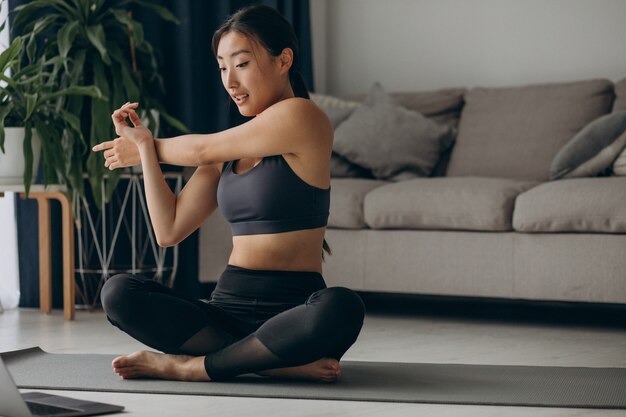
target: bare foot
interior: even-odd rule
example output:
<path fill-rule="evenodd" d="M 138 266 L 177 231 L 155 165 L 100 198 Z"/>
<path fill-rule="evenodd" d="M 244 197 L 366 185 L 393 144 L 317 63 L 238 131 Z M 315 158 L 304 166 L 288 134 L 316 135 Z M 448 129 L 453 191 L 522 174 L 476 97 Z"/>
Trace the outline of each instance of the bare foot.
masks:
<path fill-rule="evenodd" d="M 257 374 L 264 376 L 274 376 L 298 379 L 305 379 L 326 382 L 334 382 L 339 379 L 341 372 L 339 363 L 336 359 L 328 358 L 324 358 L 308 364 L 294 367 L 280 368 L 257 372 Z"/>
<path fill-rule="evenodd" d="M 173 355 L 147 351 L 138 351 L 127 355 L 116 357 L 112 362 L 112 366 L 115 372 L 123 379 L 147 377 L 188 381 L 208 381 L 209 379 L 204 367 L 204 358 L 200 357 L 181 355 Z"/>

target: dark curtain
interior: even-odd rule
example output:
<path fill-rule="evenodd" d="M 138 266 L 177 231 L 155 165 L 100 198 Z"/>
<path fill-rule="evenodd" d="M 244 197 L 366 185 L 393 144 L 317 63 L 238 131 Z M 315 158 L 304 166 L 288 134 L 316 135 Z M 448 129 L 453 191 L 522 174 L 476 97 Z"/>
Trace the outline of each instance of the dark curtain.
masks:
<path fill-rule="evenodd" d="M 166 7 L 182 22 L 178 25 L 163 20 L 150 10 L 138 8 L 133 11 L 133 17 L 143 23 L 145 36 L 157 50 L 165 85 L 164 105 L 169 112 L 180 120 L 194 133 L 211 133 L 235 126 L 248 120 L 241 115 L 222 86 L 217 64 L 210 45 L 213 32 L 228 16 L 244 6 L 255 3 L 265 4 L 275 8 L 293 25 L 300 44 L 301 70 L 310 91 L 314 91 L 309 8 L 309 0 L 276 0 L 256 1 L 234 0 L 204 1 L 190 0 L 157 0 L 152 2 Z M 18 200 L 16 209 L 18 221 L 18 236 L 21 295 L 20 306 L 37 306 L 39 294 L 38 283 L 37 224 L 36 202 Z M 198 268 L 199 262 L 198 233 L 197 231 L 180 244 L 179 261 L 175 289 L 191 296 L 198 296 Z M 61 289 L 62 275 L 60 225 L 60 207 L 52 206 L 52 234 L 53 307 L 58 308 L 62 307 Z M 20 4 L 28 3 L 28 0 L 9 0 L 10 11 Z M 164 128 L 160 134 L 164 137 L 173 136 L 181 133 Z"/>

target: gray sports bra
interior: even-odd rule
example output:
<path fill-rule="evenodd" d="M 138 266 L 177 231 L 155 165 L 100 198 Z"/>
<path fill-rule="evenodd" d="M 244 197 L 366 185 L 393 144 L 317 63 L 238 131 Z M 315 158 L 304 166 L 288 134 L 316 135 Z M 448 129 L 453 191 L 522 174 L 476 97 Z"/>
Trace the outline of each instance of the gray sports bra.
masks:
<path fill-rule="evenodd" d="M 327 225 L 330 202 L 330 188 L 324 189 L 312 186 L 303 181 L 291 168 L 282 155 L 265 156 L 256 166 L 241 174 L 236 174 L 233 170 L 234 161 L 228 161 L 224 163 L 217 191 L 217 199 L 220 210 L 231 226 L 232 235 L 244 235 L 274 233 L 321 227 Z"/>

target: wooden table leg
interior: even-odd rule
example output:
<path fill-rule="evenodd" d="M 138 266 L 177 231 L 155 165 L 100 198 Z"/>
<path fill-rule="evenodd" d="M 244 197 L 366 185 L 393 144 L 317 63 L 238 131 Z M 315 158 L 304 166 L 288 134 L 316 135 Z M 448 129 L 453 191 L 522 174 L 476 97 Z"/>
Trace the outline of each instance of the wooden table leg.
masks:
<path fill-rule="evenodd" d="M 63 288 L 64 310 L 64 316 L 66 320 L 74 320 L 75 314 L 75 276 L 74 241 L 74 223 L 71 203 L 65 194 L 58 192 L 53 196 L 61 202 L 62 210 L 63 246 Z"/>
<path fill-rule="evenodd" d="M 39 234 L 38 238 L 39 244 L 39 278 L 40 300 L 40 311 L 47 314 L 51 312 L 52 308 L 52 295 L 51 272 L 50 215 L 49 206 L 49 200 L 42 196 L 35 196 L 38 203 L 38 220 Z"/>
<path fill-rule="evenodd" d="M 62 209 L 63 267 L 63 292 L 64 318 L 72 321 L 75 317 L 74 238 L 74 225 L 72 209 L 70 201 L 63 192 L 29 192 L 29 197 L 35 198 L 39 205 L 39 229 L 40 267 L 40 310 L 47 313 L 51 311 L 51 288 L 50 255 L 50 226 L 49 199 L 57 199 L 61 204 Z M 19 194 L 24 198 L 24 193 Z"/>

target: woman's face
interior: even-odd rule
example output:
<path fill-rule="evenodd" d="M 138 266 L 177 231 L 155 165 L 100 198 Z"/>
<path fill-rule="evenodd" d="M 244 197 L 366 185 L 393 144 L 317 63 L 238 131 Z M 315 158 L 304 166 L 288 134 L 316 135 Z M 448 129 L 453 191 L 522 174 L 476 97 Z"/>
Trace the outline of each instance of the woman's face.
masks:
<path fill-rule="evenodd" d="M 221 36 L 217 52 L 217 59 L 224 87 L 238 107 L 241 114 L 248 117 L 257 115 L 273 104 L 283 99 L 295 96 L 294 95 L 289 82 L 289 70 L 292 60 L 291 49 L 286 48 L 279 57 L 274 57 L 255 40 L 235 31 L 230 31 Z"/>

